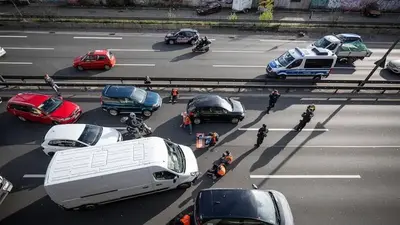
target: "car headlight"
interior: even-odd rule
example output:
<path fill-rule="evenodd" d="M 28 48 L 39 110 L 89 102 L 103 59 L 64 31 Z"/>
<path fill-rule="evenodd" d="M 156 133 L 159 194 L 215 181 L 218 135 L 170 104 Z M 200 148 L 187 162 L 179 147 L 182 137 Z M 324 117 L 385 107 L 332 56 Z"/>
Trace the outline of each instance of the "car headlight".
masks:
<path fill-rule="evenodd" d="M 152 107 L 154 108 L 159 106 L 159 104 L 157 103 L 155 104 L 153 104 Z"/>
<path fill-rule="evenodd" d="M 199 174 L 199 172 L 191 172 L 190 175 L 193 176 L 198 176 Z"/>

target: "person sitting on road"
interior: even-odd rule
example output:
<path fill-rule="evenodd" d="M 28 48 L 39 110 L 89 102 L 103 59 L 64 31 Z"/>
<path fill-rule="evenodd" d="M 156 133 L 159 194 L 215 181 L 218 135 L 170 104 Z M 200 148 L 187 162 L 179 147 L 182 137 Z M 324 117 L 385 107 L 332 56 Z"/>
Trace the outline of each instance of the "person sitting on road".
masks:
<path fill-rule="evenodd" d="M 226 168 L 224 164 L 222 163 L 218 164 L 214 164 L 212 168 L 208 172 L 213 175 L 214 180 L 216 178 L 218 178 L 223 177 L 226 173 Z"/>
<path fill-rule="evenodd" d="M 141 120 L 137 118 L 135 113 L 131 112 L 129 115 L 129 125 L 133 127 L 140 127 L 142 125 L 142 121 Z"/>
<path fill-rule="evenodd" d="M 232 163 L 233 159 L 233 157 L 231 153 L 229 152 L 231 151 L 225 151 L 222 155 L 222 160 L 220 161 L 226 165 L 230 165 Z"/>
<path fill-rule="evenodd" d="M 217 142 L 219 138 L 219 135 L 215 132 L 210 132 L 205 138 L 205 145 L 210 146 L 214 146 Z"/>

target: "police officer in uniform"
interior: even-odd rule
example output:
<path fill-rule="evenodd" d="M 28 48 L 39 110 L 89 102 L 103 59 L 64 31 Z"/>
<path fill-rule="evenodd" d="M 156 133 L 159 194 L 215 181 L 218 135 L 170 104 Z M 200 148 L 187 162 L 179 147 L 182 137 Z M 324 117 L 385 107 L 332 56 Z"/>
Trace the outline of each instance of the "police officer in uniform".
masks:
<path fill-rule="evenodd" d="M 258 147 L 262 144 L 264 139 L 267 135 L 268 131 L 269 132 L 265 124 L 263 124 L 261 128 L 258 130 L 257 137 L 257 143 L 253 146 Z"/>

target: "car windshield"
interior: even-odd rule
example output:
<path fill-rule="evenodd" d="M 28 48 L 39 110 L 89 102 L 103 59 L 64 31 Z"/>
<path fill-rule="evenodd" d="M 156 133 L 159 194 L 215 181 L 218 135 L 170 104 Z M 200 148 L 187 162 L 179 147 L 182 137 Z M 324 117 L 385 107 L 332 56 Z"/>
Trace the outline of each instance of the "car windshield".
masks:
<path fill-rule="evenodd" d="M 112 58 L 113 54 L 111 51 L 107 51 L 107 56 L 110 60 Z"/>
<path fill-rule="evenodd" d="M 205 221 L 204 221 L 200 224 L 203 225 L 272 225 L 272 224 L 261 221 L 250 219 L 213 219 Z"/>
<path fill-rule="evenodd" d="M 185 159 L 184 154 L 180 146 L 174 143 L 164 140 L 167 148 L 168 154 L 168 169 L 178 173 L 184 173 L 185 171 Z"/>
<path fill-rule="evenodd" d="M 287 52 L 282 55 L 277 59 L 280 64 L 284 67 L 285 67 L 291 63 L 291 62 L 295 60 L 295 59 L 289 52 L 289 51 Z"/>
<path fill-rule="evenodd" d="M 324 38 L 322 38 L 318 40 L 314 43 L 315 47 L 321 48 L 325 48 L 331 44 L 331 42 Z"/>
<path fill-rule="evenodd" d="M 62 100 L 57 98 L 51 97 L 42 103 L 38 108 L 42 111 L 47 114 L 51 114 L 53 112 L 62 105 Z"/>
<path fill-rule="evenodd" d="M 96 144 L 99 140 L 101 136 L 103 131 L 103 127 L 99 126 L 91 125 L 86 125 L 82 133 L 78 139 L 80 141 L 92 146 Z"/>
<path fill-rule="evenodd" d="M 145 99 L 146 99 L 147 93 L 145 90 L 139 88 L 135 88 L 134 92 L 132 94 L 131 98 L 140 103 L 144 103 Z"/>

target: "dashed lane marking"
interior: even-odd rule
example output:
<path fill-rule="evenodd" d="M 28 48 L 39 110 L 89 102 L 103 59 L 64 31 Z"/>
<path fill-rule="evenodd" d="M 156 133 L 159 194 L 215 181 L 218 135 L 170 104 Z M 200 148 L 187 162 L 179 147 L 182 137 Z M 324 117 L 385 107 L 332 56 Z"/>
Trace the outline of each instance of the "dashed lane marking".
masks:
<path fill-rule="evenodd" d="M 250 175 L 250 178 L 255 179 L 361 179 L 361 176 L 359 175 Z"/>

